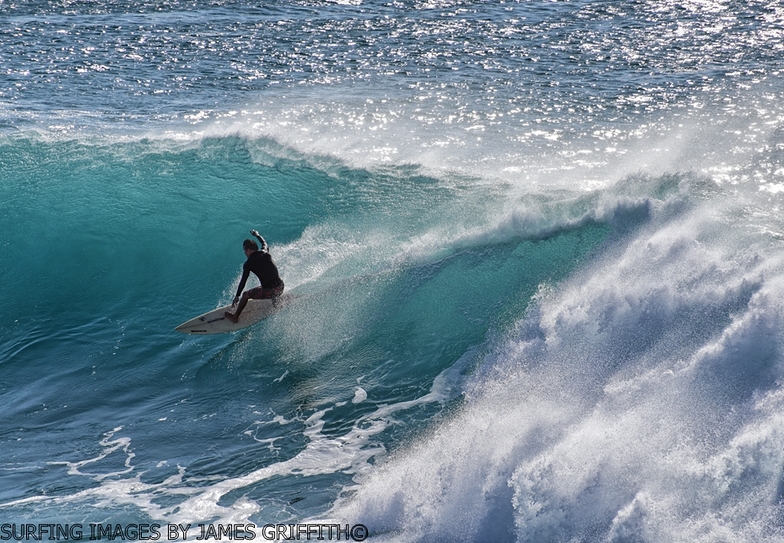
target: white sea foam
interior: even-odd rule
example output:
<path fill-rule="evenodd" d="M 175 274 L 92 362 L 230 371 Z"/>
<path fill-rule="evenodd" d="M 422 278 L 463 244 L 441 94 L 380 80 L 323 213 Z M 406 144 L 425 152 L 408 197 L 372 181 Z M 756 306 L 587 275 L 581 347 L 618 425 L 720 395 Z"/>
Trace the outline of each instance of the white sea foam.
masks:
<path fill-rule="evenodd" d="M 736 224 L 731 236 L 725 229 L 723 218 L 734 215 L 734 205 L 714 203 L 686 210 L 673 202 L 653 208 L 651 221 L 635 235 L 609 249 L 601 259 L 556 290 L 544 291 L 510 337 L 497 343 L 466 390 L 468 401 L 460 413 L 420 442 L 392 456 L 375 471 L 360 478 L 358 486 L 332 510 L 333 516 L 365 524 L 384 541 L 450 540 L 587 541 L 775 541 L 784 446 L 781 428 L 782 393 L 778 385 L 784 366 L 782 248 L 768 239 L 757 239 L 750 224 Z"/>

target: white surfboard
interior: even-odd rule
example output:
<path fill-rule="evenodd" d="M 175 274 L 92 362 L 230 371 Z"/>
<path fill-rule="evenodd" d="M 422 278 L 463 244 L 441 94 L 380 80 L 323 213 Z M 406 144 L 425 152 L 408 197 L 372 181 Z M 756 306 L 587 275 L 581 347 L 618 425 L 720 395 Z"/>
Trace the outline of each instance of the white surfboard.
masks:
<path fill-rule="evenodd" d="M 232 322 L 224 316 L 225 311 L 234 312 L 237 306 L 228 305 L 200 315 L 177 326 L 175 330 L 184 333 L 202 335 L 224 333 L 240 330 L 252 325 L 268 317 L 278 310 L 285 306 L 288 302 L 297 296 L 284 294 L 274 301 L 270 299 L 257 300 L 253 298 L 249 300 L 237 323 Z"/>

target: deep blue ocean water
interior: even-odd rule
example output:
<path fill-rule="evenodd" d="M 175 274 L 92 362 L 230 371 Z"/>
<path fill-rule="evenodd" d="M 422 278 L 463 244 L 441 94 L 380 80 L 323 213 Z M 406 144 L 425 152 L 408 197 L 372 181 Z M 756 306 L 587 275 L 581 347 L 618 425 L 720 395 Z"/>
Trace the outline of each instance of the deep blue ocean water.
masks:
<path fill-rule="evenodd" d="M 335 522 L 367 525 L 371 541 L 784 542 L 784 5 L 767 1 L 271 1 L 0 2 L 0 524 L 246 524 Z M 231 301 L 243 264 L 242 242 L 253 227 L 263 233 L 295 303 L 263 322 L 235 334 L 194 338 L 172 331 L 183 320 Z"/>

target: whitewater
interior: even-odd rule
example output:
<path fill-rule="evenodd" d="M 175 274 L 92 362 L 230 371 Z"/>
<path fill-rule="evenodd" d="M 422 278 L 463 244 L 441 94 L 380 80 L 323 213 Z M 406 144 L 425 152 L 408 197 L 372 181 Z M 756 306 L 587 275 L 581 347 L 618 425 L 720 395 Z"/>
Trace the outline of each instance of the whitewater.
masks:
<path fill-rule="evenodd" d="M 264 4 L 227 0 L 0 2 L 0 540 L 26 540 L 1 526 L 81 525 L 122 526 L 120 541 L 141 539 L 131 526 L 195 526 L 246 526 L 261 541 L 265 524 L 366 526 L 370 542 L 784 542 L 784 4 L 717 0 L 661 1 L 286 0 Z M 295 302 L 254 327 L 231 334 L 193 338 L 172 330 L 186 319 L 231 302 L 240 278 L 248 230 L 259 229 Z"/>

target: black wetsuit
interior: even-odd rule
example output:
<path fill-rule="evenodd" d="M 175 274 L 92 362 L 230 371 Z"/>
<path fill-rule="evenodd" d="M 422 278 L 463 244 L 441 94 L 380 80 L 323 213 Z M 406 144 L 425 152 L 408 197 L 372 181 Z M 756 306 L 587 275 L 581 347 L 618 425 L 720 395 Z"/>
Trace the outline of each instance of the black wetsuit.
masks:
<path fill-rule="evenodd" d="M 241 295 L 250 273 L 253 272 L 259 279 L 261 286 L 264 290 L 281 288 L 283 286 L 283 282 L 280 277 L 277 268 L 268 252 L 259 250 L 250 254 L 243 266 L 243 274 L 237 292 L 238 297 Z"/>

